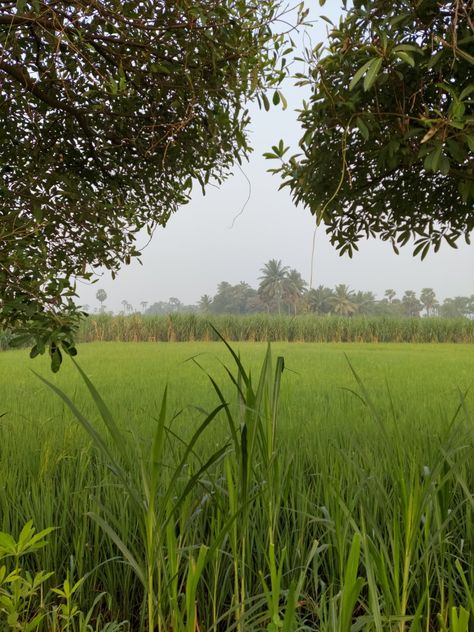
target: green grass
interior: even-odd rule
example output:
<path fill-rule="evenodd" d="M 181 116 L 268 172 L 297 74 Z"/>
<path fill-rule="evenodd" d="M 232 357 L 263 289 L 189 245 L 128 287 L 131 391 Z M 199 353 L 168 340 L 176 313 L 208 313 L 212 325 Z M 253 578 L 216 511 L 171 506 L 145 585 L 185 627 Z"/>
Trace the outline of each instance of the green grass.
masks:
<path fill-rule="evenodd" d="M 472 345 L 397 345 L 278 343 L 272 343 L 273 355 L 284 355 L 287 370 L 282 386 L 282 428 L 321 423 L 329 416 L 332 424 L 343 424 L 350 420 L 353 427 L 358 419 L 369 418 L 359 402 L 343 388 L 354 388 L 354 381 L 347 363 L 346 354 L 369 387 L 379 406 L 387 409 L 387 382 L 400 414 L 410 412 L 409 421 L 436 419 L 452 413 L 457 400 L 457 389 L 467 389 L 474 382 Z M 168 383 L 171 406 L 177 409 L 189 405 L 211 405 L 216 401 L 206 377 L 189 359 L 193 357 L 216 375 L 225 376 L 218 361 L 228 361 L 226 350 L 221 343 L 144 344 L 140 343 L 92 343 L 80 346 L 78 359 L 119 420 L 133 427 L 148 423 L 150 416 L 156 415 L 164 387 Z M 55 424 L 71 418 L 32 373 L 31 369 L 38 371 L 78 398 L 86 412 L 94 412 L 93 403 L 78 393 L 86 393 L 80 378 L 67 358 L 58 376 L 50 375 L 48 357 L 40 357 L 31 362 L 25 350 L 0 354 L 0 413 L 8 412 L 3 424 L 32 423 L 37 426 Z M 254 370 L 259 367 L 265 350 L 265 343 L 238 343 L 235 348 L 240 350 L 244 361 Z"/>
<path fill-rule="evenodd" d="M 32 569 L 56 570 L 56 584 L 64 580 L 67 568 L 77 578 L 88 575 L 77 596 L 86 611 L 102 589 L 110 595 L 103 619 L 131 622 L 132 630 L 154 626 L 162 630 L 254 630 L 301 629 L 348 632 L 352 622 L 357 630 L 469 631 L 455 619 L 466 611 L 474 622 L 474 601 L 470 592 L 474 579 L 474 553 L 473 392 L 463 396 L 474 380 L 472 345 L 273 343 L 272 354 L 285 356 L 276 437 L 267 421 L 273 417 L 272 398 L 253 401 L 250 387 L 242 388 L 246 406 L 237 407 L 235 390 L 221 363 L 236 368 L 223 343 L 93 343 L 80 346 L 78 360 L 111 409 L 123 437 L 116 443 L 108 437 L 112 457 L 100 455 L 66 406 L 28 369 L 33 368 L 67 393 L 96 428 L 103 428 L 99 412 L 79 375 L 67 358 L 58 376 L 50 373 L 47 357 L 30 361 L 25 351 L 0 353 L 0 447 L 0 529 L 17 535 L 29 518 L 37 528 L 58 527 L 48 545 L 29 560 Z M 223 411 L 209 424 L 174 481 L 173 476 L 185 448 L 204 417 L 198 407 L 210 412 L 220 401 L 205 372 L 209 372 L 220 385 L 236 430 L 233 440 Z M 156 446 L 160 458 L 149 455 L 166 383 L 169 387 L 166 419 L 185 408 L 172 426 L 178 437 Z M 265 344 L 237 343 L 244 366 L 251 369 L 255 390 Z M 144 586 L 125 552 L 131 552 L 150 579 Z M 230 442 L 227 451 L 197 475 L 204 461 Z M 264 391 L 271 388 L 273 378 L 267 375 Z"/>

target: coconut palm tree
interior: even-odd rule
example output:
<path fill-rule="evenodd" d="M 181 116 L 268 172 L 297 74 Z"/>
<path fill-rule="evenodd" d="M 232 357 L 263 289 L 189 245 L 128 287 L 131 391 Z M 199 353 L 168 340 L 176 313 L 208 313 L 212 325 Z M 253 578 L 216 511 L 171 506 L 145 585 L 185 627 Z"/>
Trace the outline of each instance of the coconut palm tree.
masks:
<path fill-rule="evenodd" d="M 384 296 L 388 299 L 389 303 L 392 303 L 396 295 L 396 292 L 392 289 L 387 289 L 384 294 Z"/>
<path fill-rule="evenodd" d="M 284 292 L 289 269 L 287 266 L 283 266 L 281 260 L 271 259 L 261 269 L 260 283 L 258 291 L 263 300 L 270 307 L 271 303 L 275 300 L 279 315 L 281 312 L 281 304 Z"/>
<path fill-rule="evenodd" d="M 353 297 L 352 301 L 356 306 L 356 312 L 363 314 L 368 314 L 373 313 L 374 309 L 376 305 L 376 297 L 372 292 L 368 291 L 358 291 Z"/>
<path fill-rule="evenodd" d="M 431 288 L 423 288 L 420 294 L 420 301 L 426 311 L 426 315 L 429 317 L 432 313 L 439 305 L 436 296 L 435 291 Z"/>
<path fill-rule="evenodd" d="M 308 291 L 305 297 L 305 302 L 308 310 L 314 312 L 321 314 L 327 314 L 331 311 L 332 307 L 330 299 L 333 295 L 333 291 L 329 288 L 322 285 Z"/>
<path fill-rule="evenodd" d="M 100 303 L 100 312 L 103 312 L 105 309 L 104 303 L 107 298 L 107 294 L 104 289 L 99 289 L 96 293 L 96 298 Z"/>
<path fill-rule="evenodd" d="M 333 296 L 329 299 L 333 309 L 334 313 L 344 316 L 352 316 L 357 310 L 357 306 L 354 300 L 354 292 L 350 290 L 348 286 L 344 284 L 340 284 L 336 286 Z"/>
<path fill-rule="evenodd" d="M 297 306 L 301 299 L 308 284 L 304 280 L 299 272 L 295 269 L 291 269 L 288 273 L 284 285 L 284 300 L 288 305 L 293 308 L 295 316 L 297 312 Z"/>
<path fill-rule="evenodd" d="M 198 308 L 200 312 L 205 313 L 209 313 L 212 303 L 212 298 L 208 295 L 206 294 L 202 296 L 201 297 L 198 303 Z"/>
<path fill-rule="evenodd" d="M 420 301 L 416 296 L 415 292 L 410 290 L 406 290 L 402 298 L 402 304 L 403 310 L 405 315 L 409 317 L 418 317 L 423 307 L 422 303 Z"/>

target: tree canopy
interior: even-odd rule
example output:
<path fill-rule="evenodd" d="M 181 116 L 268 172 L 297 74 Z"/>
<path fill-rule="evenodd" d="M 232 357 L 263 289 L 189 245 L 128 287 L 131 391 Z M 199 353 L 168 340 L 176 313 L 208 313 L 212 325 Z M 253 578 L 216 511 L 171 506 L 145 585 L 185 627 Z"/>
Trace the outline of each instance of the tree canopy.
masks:
<path fill-rule="evenodd" d="M 271 30 L 282 9 L 278 0 L 5 0 L 0 7 L 0 251 L 0 326 L 37 339 L 31 355 L 43 352 L 49 345 L 56 370 L 61 362 L 60 346 L 74 354 L 72 335 L 79 315 L 74 303 L 76 279 L 92 279 L 93 267 L 105 267 L 113 273 L 138 254 L 136 233 L 145 227 L 151 235 L 156 225 L 165 225 L 171 214 L 188 201 L 194 181 L 204 187 L 212 180 L 220 182 L 251 149 L 245 132 L 250 119 L 245 103 L 256 97 L 267 106 L 266 88 L 275 88 L 275 102 L 279 100 L 278 86 L 285 73 L 286 35 Z"/>
<path fill-rule="evenodd" d="M 304 104 L 299 116 L 303 131 L 299 154 L 286 158 L 287 149 L 282 141 L 266 157 L 283 159 L 282 166 L 272 170 L 282 176 L 297 203 L 302 203 L 325 225 L 332 242 L 343 253 L 352 254 L 361 239 L 374 235 L 391 242 L 395 251 L 415 237 L 414 254 L 426 255 L 431 248 L 437 251 L 444 239 L 453 247 L 462 235 L 467 241 L 474 226 L 474 12 L 473 0 L 355 0 L 336 26 L 332 23 L 327 47 L 318 46 L 309 53 L 310 75 L 298 74 L 299 83 L 310 83 L 312 91 L 309 102 Z"/>

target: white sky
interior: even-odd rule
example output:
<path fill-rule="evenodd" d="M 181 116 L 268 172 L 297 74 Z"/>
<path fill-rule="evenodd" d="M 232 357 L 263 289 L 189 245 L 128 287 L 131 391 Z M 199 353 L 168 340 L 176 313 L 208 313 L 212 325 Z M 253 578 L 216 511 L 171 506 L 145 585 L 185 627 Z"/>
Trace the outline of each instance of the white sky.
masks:
<path fill-rule="evenodd" d="M 181 208 L 170 220 L 166 228 L 157 230 L 153 240 L 144 251 L 141 266 L 137 261 L 123 268 L 115 282 L 105 272 L 94 285 L 79 284 L 78 290 L 81 303 L 91 309 L 99 304 L 94 297 L 98 288 L 104 288 L 107 293 L 106 309 L 118 311 L 122 310 L 121 301 L 125 299 L 137 309 L 142 301 L 150 303 L 175 297 L 188 304 L 196 303 L 203 294 L 215 295 L 218 282 L 227 281 L 233 284 L 244 280 L 256 288 L 261 266 L 271 258 L 281 259 L 284 264 L 297 269 L 309 282 L 314 220 L 308 210 L 294 205 L 287 190 L 278 191 L 281 179 L 266 172 L 273 164 L 261 156 L 283 137 L 285 144 L 295 147 L 301 135 L 295 111 L 308 93 L 304 89 L 293 87 L 289 81 L 284 90 L 288 103 L 287 111 L 272 106 L 270 112 L 261 112 L 256 106 L 251 108 L 253 115 L 251 134 L 254 152 L 250 162 L 243 165 L 243 169 L 251 184 L 251 196 L 243 212 L 231 227 L 233 219 L 241 210 L 249 194 L 249 185 L 244 175 L 236 168 L 234 176 L 218 189 L 209 187 L 205 197 L 196 189 L 191 203 Z M 370 290 L 381 298 L 385 289 L 392 288 L 401 294 L 408 289 L 418 291 L 425 287 L 434 287 L 440 299 L 450 296 L 474 294 L 474 247 L 460 244 L 456 251 L 444 245 L 436 255 L 430 254 L 423 262 L 412 257 L 409 243 L 397 257 L 388 243 L 372 240 L 360 243 L 360 251 L 351 259 L 339 256 L 331 245 L 322 226 L 317 231 L 313 287 L 321 284 L 332 287 L 342 282 L 357 290 Z M 331 0 L 323 10 L 312 10 L 317 22 L 310 33 L 313 44 L 325 38 L 326 24 L 317 18 L 321 13 L 337 20 L 339 1 Z M 140 245 L 148 241 L 144 235 Z"/>

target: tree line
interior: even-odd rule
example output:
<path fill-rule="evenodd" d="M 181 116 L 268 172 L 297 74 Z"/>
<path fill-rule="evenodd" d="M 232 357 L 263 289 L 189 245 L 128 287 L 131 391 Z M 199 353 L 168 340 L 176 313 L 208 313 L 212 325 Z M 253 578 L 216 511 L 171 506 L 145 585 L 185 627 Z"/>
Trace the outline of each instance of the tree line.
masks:
<path fill-rule="evenodd" d="M 316 288 L 309 288 L 300 272 L 285 265 L 278 259 L 271 259 L 260 269 L 259 284 L 256 289 L 244 281 L 234 285 L 226 281 L 219 283 L 216 294 L 212 296 L 205 294 L 201 297 L 197 305 L 186 305 L 177 298 L 172 296 L 168 301 L 153 302 L 150 306 L 148 301 L 141 301 L 139 310 L 134 308 L 126 299 L 122 300 L 122 309 L 120 313 L 124 315 L 139 311 L 148 315 L 194 312 L 206 314 L 244 314 L 263 313 L 293 315 L 312 313 L 323 315 L 336 315 L 350 317 L 356 315 L 406 317 L 437 316 L 449 318 L 474 318 L 474 294 L 470 296 L 458 296 L 439 301 L 433 288 L 423 288 L 419 294 L 412 290 L 407 290 L 400 296 L 392 289 L 387 289 L 379 300 L 372 291 L 355 291 L 345 284 L 340 284 L 332 288 L 320 285 Z M 101 305 L 99 311 L 105 311 L 104 302 L 107 296 L 104 290 L 98 290 L 97 297 Z"/>

